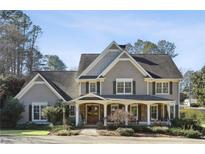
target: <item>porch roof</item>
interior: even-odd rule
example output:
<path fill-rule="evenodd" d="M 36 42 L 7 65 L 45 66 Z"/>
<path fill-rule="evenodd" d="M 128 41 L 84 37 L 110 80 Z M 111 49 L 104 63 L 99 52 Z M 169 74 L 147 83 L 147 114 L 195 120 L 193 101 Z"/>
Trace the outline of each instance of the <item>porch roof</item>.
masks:
<path fill-rule="evenodd" d="M 169 99 L 156 96 L 148 95 L 99 95 L 102 97 L 106 99 L 123 99 L 136 100 L 151 101 L 172 101 L 174 100 Z"/>

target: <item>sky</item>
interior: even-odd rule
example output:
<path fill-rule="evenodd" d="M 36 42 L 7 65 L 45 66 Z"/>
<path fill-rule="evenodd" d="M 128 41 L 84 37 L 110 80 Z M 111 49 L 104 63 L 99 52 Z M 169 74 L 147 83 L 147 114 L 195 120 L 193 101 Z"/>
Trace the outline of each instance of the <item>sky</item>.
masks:
<path fill-rule="evenodd" d="M 176 51 L 179 55 L 173 59 L 180 70 L 184 72 L 187 70 L 200 70 L 205 64 L 205 11 L 23 11 L 28 15 L 29 15 L 34 24 L 38 25 L 42 28 L 43 32 L 38 41 L 39 50 L 44 54 L 56 54 L 62 59 L 69 69 L 73 69 L 78 67 L 81 53 L 101 53 L 112 41 L 116 41 L 119 44 L 124 44 L 129 43 L 133 44 L 139 39 L 151 41 L 156 43 L 160 40 L 166 40 L 175 43 L 176 47 Z"/>

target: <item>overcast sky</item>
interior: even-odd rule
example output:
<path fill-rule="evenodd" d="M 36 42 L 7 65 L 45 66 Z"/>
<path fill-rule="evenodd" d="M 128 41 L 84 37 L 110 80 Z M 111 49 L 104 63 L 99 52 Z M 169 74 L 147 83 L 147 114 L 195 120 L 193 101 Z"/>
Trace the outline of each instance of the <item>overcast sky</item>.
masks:
<path fill-rule="evenodd" d="M 173 59 L 180 69 L 187 70 L 189 69 L 198 70 L 205 64 L 205 11 L 24 11 L 30 16 L 33 23 L 39 25 L 44 32 L 38 41 L 40 51 L 44 54 L 56 54 L 64 61 L 68 68 L 68 69 L 77 67 L 78 65 L 81 53 L 100 53 L 110 42 L 114 40 L 119 44 L 134 43 L 137 39 L 148 40 L 156 43 L 160 40 L 164 39 L 175 43 L 176 47 L 176 52 L 180 55 Z"/>

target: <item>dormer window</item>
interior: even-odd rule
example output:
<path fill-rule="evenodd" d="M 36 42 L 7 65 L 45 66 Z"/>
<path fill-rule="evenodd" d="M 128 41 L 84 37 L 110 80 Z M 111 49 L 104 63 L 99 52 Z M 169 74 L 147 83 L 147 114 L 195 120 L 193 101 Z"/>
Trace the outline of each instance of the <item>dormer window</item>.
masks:
<path fill-rule="evenodd" d="M 117 79 L 116 82 L 116 94 L 132 94 L 132 87 L 133 87 L 132 83 L 133 83 L 132 79 L 125 79 L 121 78 L 123 79 Z"/>
<path fill-rule="evenodd" d="M 157 82 L 156 85 L 156 93 L 159 94 L 168 94 L 169 92 L 169 83 L 167 82 Z"/>
<path fill-rule="evenodd" d="M 96 93 L 97 89 L 96 84 L 95 82 L 91 82 L 90 84 L 89 82 L 89 92 L 92 93 Z"/>

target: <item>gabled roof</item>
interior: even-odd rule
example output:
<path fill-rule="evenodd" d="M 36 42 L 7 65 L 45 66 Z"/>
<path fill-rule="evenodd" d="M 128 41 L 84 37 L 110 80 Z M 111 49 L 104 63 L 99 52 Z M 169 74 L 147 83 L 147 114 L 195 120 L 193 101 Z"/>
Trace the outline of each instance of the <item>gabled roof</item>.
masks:
<path fill-rule="evenodd" d="M 175 79 L 182 78 L 182 76 L 180 72 L 175 64 L 171 58 L 171 57 L 165 54 L 131 54 L 132 57 L 154 78 L 159 78 Z M 92 63 L 99 54 L 82 54 L 81 56 L 79 68 L 80 72 L 84 71 L 82 70 L 86 68 L 87 68 L 90 63 Z M 87 78 L 85 77 L 84 77 L 82 78 Z"/>
<path fill-rule="evenodd" d="M 38 74 L 40 74 L 57 92 L 59 94 L 67 101 L 68 101 L 76 97 L 77 97 L 78 93 L 78 85 L 75 80 L 77 72 L 75 71 L 36 71 L 32 73 L 32 75 L 28 78 L 27 78 L 25 83 L 22 89 Z"/>

